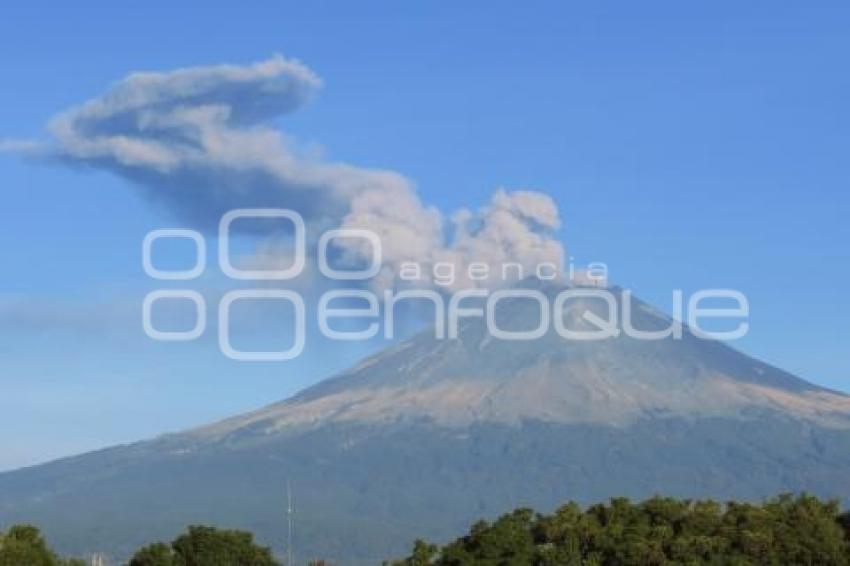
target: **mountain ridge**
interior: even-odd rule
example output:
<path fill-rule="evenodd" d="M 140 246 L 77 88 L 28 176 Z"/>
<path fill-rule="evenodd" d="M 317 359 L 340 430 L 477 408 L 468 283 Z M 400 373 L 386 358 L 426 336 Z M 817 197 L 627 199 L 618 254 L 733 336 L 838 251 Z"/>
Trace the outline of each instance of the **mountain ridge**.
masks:
<path fill-rule="evenodd" d="M 850 427 L 850 395 L 818 386 L 720 343 L 695 336 L 683 323 L 683 339 L 647 341 L 638 345 L 643 357 L 652 356 L 650 368 L 634 353 L 634 339 L 613 339 L 573 345 L 552 331 L 533 343 L 501 341 L 490 336 L 480 321 L 464 321 L 457 340 L 435 339 L 433 328 L 367 358 L 349 370 L 307 388 L 289 398 L 253 412 L 213 424 L 213 428 L 244 425 L 277 418 L 281 427 L 331 420 L 348 421 L 379 421 L 410 415 L 416 418 L 431 418 L 443 425 L 463 426 L 477 421 L 517 422 L 525 418 L 568 423 L 589 422 L 626 425 L 645 414 L 662 414 L 680 416 L 733 416 L 747 409 L 785 410 L 827 426 Z M 635 327 L 657 329 L 671 319 L 632 296 Z M 508 319 L 521 325 L 529 316 L 528 302 L 507 303 Z M 540 285 L 550 297 L 567 286 Z M 670 350 L 684 350 L 695 359 L 677 360 Z M 674 379 L 658 380 L 652 372 L 674 375 Z M 566 375 L 557 371 L 565 363 L 574 366 Z M 624 300 L 621 288 L 611 290 L 618 301 Z M 657 386 L 655 392 L 646 392 L 648 384 Z M 633 347 L 622 353 L 624 342 Z M 608 409 L 592 412 L 592 407 Z M 529 392 L 540 395 L 529 399 Z M 524 362 L 533 357 L 535 364 Z"/>
<path fill-rule="evenodd" d="M 0 475 L 0 524 L 25 521 L 40 524 L 61 551 L 72 555 L 102 550 L 122 559 L 150 540 L 169 540 L 187 524 L 202 523 L 243 528 L 256 532 L 261 542 L 282 550 L 284 482 L 291 482 L 296 492 L 298 546 L 304 554 L 348 564 L 373 564 L 404 551 L 417 535 L 440 541 L 456 536 L 472 521 L 524 505 L 544 511 L 569 499 L 587 503 L 621 495 L 639 498 L 659 493 L 682 497 L 757 498 L 800 489 L 850 502 L 850 396 L 817 386 L 723 345 L 684 332 L 682 340 L 639 341 L 624 336 L 598 342 L 569 342 L 552 333 L 530 343 L 489 339 L 480 319 L 465 320 L 457 340 L 438 340 L 427 330 L 281 402 L 205 426 Z M 516 328 L 528 326 L 534 313 L 529 301 L 505 301 L 504 322 Z M 670 319 L 634 297 L 635 327 L 661 329 Z"/>

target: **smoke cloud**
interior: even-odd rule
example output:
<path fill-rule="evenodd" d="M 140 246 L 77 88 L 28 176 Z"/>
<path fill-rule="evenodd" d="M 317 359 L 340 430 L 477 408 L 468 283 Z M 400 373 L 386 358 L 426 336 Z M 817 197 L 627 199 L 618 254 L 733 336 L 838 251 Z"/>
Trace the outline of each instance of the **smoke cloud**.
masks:
<path fill-rule="evenodd" d="M 542 261 L 562 266 L 563 248 L 553 234 L 560 226 L 558 210 L 551 198 L 541 192 L 499 190 L 480 210 L 460 210 L 448 215 L 422 202 L 412 182 L 400 173 L 325 160 L 301 148 L 274 124 L 274 119 L 298 109 L 312 98 L 323 83 L 315 73 L 298 61 L 277 56 L 250 65 L 217 65 L 162 72 L 132 73 L 112 86 L 104 94 L 55 116 L 48 124 L 48 143 L 10 140 L 0 142 L 0 150 L 35 155 L 64 164 L 110 171 L 136 185 L 146 196 L 188 226 L 213 233 L 222 214 L 234 208 L 279 207 L 295 210 L 305 218 L 311 237 L 328 228 L 368 228 L 381 237 L 384 264 L 375 285 L 383 288 L 399 282 L 398 271 L 405 262 L 418 262 L 426 273 L 437 263 L 451 263 L 462 273 L 471 263 L 517 263 L 531 270 Z M 365 261 L 371 253 L 364 241 L 341 239 L 336 250 L 341 261 L 354 264 Z M 475 281 L 460 277 L 457 286 L 497 285 L 494 279 Z M 433 277 L 426 276 L 419 282 L 405 285 L 433 286 Z M 261 248 L 264 260 L 269 261 L 269 245 Z"/>

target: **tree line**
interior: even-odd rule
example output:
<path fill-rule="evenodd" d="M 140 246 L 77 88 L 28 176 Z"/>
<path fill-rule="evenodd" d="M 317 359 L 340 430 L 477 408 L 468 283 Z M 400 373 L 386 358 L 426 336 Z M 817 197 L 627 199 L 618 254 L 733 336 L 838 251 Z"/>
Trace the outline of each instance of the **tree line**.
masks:
<path fill-rule="evenodd" d="M 418 540 L 409 557 L 384 564 L 394 566 L 556 566 L 632 566 L 691 565 L 758 566 L 765 565 L 850 566 L 850 513 L 842 513 L 836 501 L 825 502 L 809 495 L 782 495 L 760 504 L 731 502 L 722 505 L 712 500 L 694 501 L 657 496 L 638 504 L 621 497 L 583 509 L 575 503 L 568 503 L 547 516 L 528 509 L 518 509 L 491 522 L 481 521 L 473 525 L 467 534 L 441 547 Z"/>
<path fill-rule="evenodd" d="M 695 565 L 738 566 L 775 565 L 850 566 L 850 512 L 842 513 L 838 503 L 806 495 L 782 495 L 759 504 L 655 497 L 636 504 L 623 497 L 583 509 L 572 501 L 547 515 L 523 507 L 491 521 L 480 521 L 472 525 L 468 533 L 442 546 L 417 539 L 408 557 L 383 562 L 384 566 L 612 566 Z M 250 532 L 193 525 L 170 543 L 156 542 L 137 550 L 127 566 L 280 566 L 269 548 L 257 544 Z M 62 558 L 52 551 L 36 526 L 15 525 L 0 533 L 0 566 L 87 566 L 85 560 Z M 312 560 L 309 566 L 331 566 L 323 560 Z"/>

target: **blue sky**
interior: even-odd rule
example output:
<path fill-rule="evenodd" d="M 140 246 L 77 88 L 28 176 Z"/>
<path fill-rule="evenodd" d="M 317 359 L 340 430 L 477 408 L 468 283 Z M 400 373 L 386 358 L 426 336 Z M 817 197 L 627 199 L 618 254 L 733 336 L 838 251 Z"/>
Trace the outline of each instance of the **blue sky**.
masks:
<path fill-rule="evenodd" d="M 46 122 L 57 113 L 95 97 L 130 72 L 227 63 L 246 64 L 278 54 L 299 59 L 321 77 L 324 85 L 310 104 L 278 121 L 301 144 L 321 146 L 329 157 L 362 166 L 393 169 L 415 182 L 422 201 L 446 211 L 484 205 L 497 187 L 540 189 L 555 199 L 565 223 L 559 235 L 576 262 L 605 261 L 615 281 L 663 308 L 673 288 L 733 287 L 746 293 L 751 303 L 751 332 L 737 347 L 824 386 L 850 391 L 850 303 L 844 294 L 850 269 L 850 195 L 848 73 L 850 8 L 844 3 L 786 6 L 765 2 L 540 3 L 534 8 L 496 1 L 460 8 L 444 3 L 266 3 L 227 8 L 204 3 L 77 3 L 57 6 L 37 2 L 6 9 L 0 28 L 4 89 L 0 90 L 0 138 L 43 139 Z M 179 224 L 166 208 L 141 197 L 126 179 L 108 173 L 34 162 L 0 153 L 2 192 L 0 315 L 0 425 L 4 433 L 0 470 L 190 426 L 278 400 L 361 357 L 364 348 L 322 345 L 288 364 L 238 364 L 218 354 L 211 339 L 189 344 L 162 344 L 144 338 L 139 321 L 140 301 L 154 285 L 142 272 L 139 249 L 147 230 Z"/>

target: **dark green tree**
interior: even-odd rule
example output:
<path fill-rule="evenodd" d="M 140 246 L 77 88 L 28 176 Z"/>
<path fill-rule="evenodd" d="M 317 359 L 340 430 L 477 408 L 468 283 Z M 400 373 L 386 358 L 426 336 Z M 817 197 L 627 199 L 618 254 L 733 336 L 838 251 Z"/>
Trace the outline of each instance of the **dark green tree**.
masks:
<path fill-rule="evenodd" d="M 86 566 L 82 560 L 64 560 L 58 557 L 48 546 L 37 527 L 25 525 L 13 525 L 4 533 L 0 532 L 0 566 Z"/>
<path fill-rule="evenodd" d="M 31 525 L 14 525 L 4 534 L 0 534 L 0 566 L 20 566 L 25 564 L 29 566 L 54 566 L 58 563 L 58 559 L 49 548 L 37 528 Z"/>
<path fill-rule="evenodd" d="M 761 504 L 731 502 L 723 506 L 713 501 L 695 501 L 655 497 L 638 504 L 623 498 L 612 499 L 608 504 L 594 505 L 583 511 L 575 502 L 564 505 L 551 515 L 538 515 L 527 509 L 516 510 L 492 522 L 481 521 L 473 525 L 468 534 L 440 548 L 418 540 L 411 556 L 393 564 L 399 566 L 430 564 L 437 566 L 622 566 L 681 565 L 756 566 L 765 565 L 850 566 L 850 514 L 841 514 L 837 503 L 823 501 L 806 494 L 798 496 L 783 495 Z"/>
<path fill-rule="evenodd" d="M 278 566 L 269 548 L 255 544 L 252 534 L 244 531 L 219 529 L 203 526 L 190 526 L 185 534 L 181 535 L 173 541 L 170 546 L 162 543 L 156 543 L 140 549 L 130 561 L 130 566 Z"/>
<path fill-rule="evenodd" d="M 170 545 L 163 543 L 153 543 L 138 550 L 131 560 L 128 566 L 175 566 L 175 561 L 174 552 Z"/>

